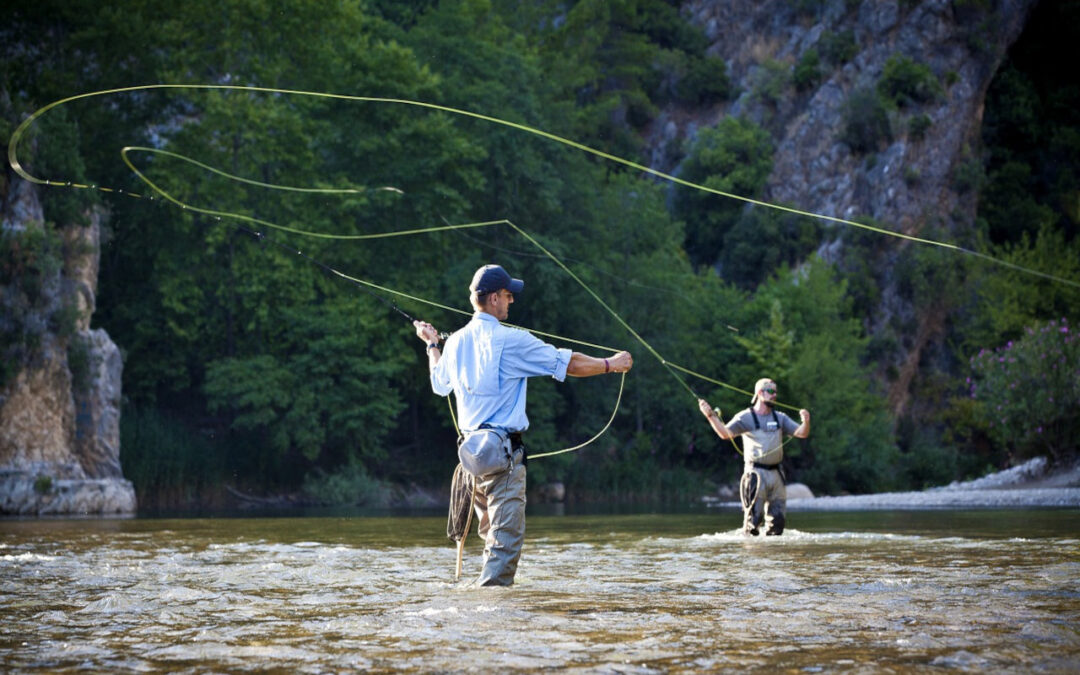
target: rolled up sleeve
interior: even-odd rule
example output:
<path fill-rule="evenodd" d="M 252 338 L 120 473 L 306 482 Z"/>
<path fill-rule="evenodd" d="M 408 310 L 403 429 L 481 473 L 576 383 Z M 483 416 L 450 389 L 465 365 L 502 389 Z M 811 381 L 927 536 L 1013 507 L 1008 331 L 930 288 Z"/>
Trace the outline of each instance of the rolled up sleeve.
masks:
<path fill-rule="evenodd" d="M 507 343 L 503 353 L 502 367 L 504 376 L 517 378 L 549 375 L 561 382 L 565 380 L 567 370 L 572 354 L 572 350 L 559 348 L 544 342 L 526 331 L 513 329 L 507 339 Z"/>

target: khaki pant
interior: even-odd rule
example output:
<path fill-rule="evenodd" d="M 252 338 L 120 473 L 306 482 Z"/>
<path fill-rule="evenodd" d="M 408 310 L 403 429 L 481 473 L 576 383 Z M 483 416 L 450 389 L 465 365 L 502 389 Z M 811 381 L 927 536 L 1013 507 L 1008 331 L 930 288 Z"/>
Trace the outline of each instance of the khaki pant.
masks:
<path fill-rule="evenodd" d="M 478 534 L 486 539 L 481 573 L 475 584 L 482 586 L 502 585 L 507 587 L 513 583 L 524 540 L 525 528 L 526 484 L 526 467 L 521 464 L 523 452 L 519 450 L 514 453 L 513 467 L 509 470 L 477 479 L 475 508 L 478 521 Z"/>
<path fill-rule="evenodd" d="M 758 536 L 760 527 L 768 515 L 768 527 L 765 535 L 780 535 L 784 531 L 786 506 L 786 487 L 778 470 L 747 466 L 741 480 L 740 491 L 744 513 L 744 532 Z"/>

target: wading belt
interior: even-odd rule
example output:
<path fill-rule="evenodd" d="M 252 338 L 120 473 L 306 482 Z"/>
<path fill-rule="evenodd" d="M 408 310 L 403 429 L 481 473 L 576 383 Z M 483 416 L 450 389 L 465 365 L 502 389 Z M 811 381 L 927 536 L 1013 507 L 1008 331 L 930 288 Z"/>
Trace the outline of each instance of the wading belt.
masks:
<path fill-rule="evenodd" d="M 786 485 L 786 476 L 780 463 L 770 465 L 757 462 L 753 462 L 752 465 L 754 468 L 768 470 L 776 470 L 779 474 L 783 483 Z"/>

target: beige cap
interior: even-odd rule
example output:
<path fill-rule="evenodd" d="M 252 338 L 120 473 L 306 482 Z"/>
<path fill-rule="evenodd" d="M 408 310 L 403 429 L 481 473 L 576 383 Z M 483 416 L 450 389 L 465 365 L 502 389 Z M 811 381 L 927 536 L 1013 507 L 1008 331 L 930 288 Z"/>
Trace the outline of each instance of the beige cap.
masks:
<path fill-rule="evenodd" d="M 757 402 L 758 396 L 766 384 L 773 382 L 772 378 L 760 378 L 755 384 L 754 389 L 754 393 L 751 400 L 752 405 Z"/>

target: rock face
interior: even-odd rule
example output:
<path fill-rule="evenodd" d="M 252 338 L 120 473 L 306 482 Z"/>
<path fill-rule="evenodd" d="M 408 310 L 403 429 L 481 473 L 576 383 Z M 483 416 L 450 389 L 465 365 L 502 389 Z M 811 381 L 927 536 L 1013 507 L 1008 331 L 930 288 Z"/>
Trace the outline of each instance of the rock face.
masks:
<path fill-rule="evenodd" d="M 41 298 L 32 309 L 21 314 L 22 330 L 35 332 L 39 342 L 0 391 L 0 514 L 109 514 L 134 512 L 136 505 L 133 485 L 123 478 L 119 458 L 119 431 L 122 361 L 119 350 L 103 329 L 90 330 L 90 318 L 95 306 L 101 214 L 91 212 L 88 226 L 70 225 L 60 231 L 64 254 L 61 266 L 41 281 Z M 45 226 L 36 186 L 9 176 L 3 196 L 3 232 L 21 233 Z M 71 334 L 62 335 L 50 329 L 64 307 L 75 316 Z M 15 293 L 3 293 L 4 302 L 14 302 Z"/>
<path fill-rule="evenodd" d="M 813 3 L 784 0 L 692 0 L 682 6 L 689 19 L 703 27 L 710 42 L 709 52 L 724 59 L 737 97 L 708 111 L 668 109 L 655 121 L 648 139 L 654 163 L 661 164 L 671 143 L 690 142 L 701 127 L 714 126 L 723 116 L 744 116 L 771 132 L 775 144 L 774 165 L 763 199 L 816 214 L 848 220 L 872 218 L 885 229 L 968 245 L 977 207 L 976 192 L 963 174 L 978 164 L 978 146 L 986 91 L 1007 51 L 1020 35 L 1036 0 L 998 0 L 991 2 L 864 0 L 821 0 Z M 889 133 L 874 148 L 855 150 L 842 140 L 846 110 L 854 92 L 874 92 L 891 58 L 903 58 L 931 73 L 941 90 L 923 100 L 887 109 Z M 942 335 L 941 311 L 917 317 L 896 296 L 889 264 L 881 268 L 882 301 L 876 315 L 864 318 L 869 333 L 878 333 L 897 316 L 907 325 L 919 321 L 890 359 L 900 372 L 888 395 L 896 414 L 903 414 L 911 381 L 922 349 Z M 818 254 L 830 261 L 842 262 L 845 237 L 852 227 L 829 223 Z M 813 52 L 819 56 L 818 76 L 801 89 L 794 81 L 796 69 Z M 848 54 L 829 59 L 830 45 L 847 44 Z M 949 234 L 926 234 L 929 227 Z M 909 245 L 889 240 L 882 246 Z M 659 167 L 676 173 L 679 167 Z"/>
<path fill-rule="evenodd" d="M 953 169 L 968 158 L 980 130 L 985 93 L 1008 47 L 1017 39 L 1036 0 L 998 0 L 992 10 L 979 10 L 980 3 L 927 0 L 921 2 L 825 0 L 817 3 L 793 3 L 788 0 L 694 0 L 683 7 L 691 19 L 704 27 L 711 42 L 710 52 L 726 59 L 731 79 L 740 93 L 733 102 L 714 111 L 711 118 L 691 120 L 675 137 L 692 135 L 700 124 L 711 124 L 724 115 L 744 115 L 772 131 L 776 142 L 774 170 L 768 185 L 768 199 L 815 213 L 841 218 L 872 217 L 905 232 L 917 232 L 936 214 L 950 215 L 959 208 L 968 216 L 974 216 L 974 195 L 959 194 L 953 185 Z M 844 105 L 854 91 L 876 86 L 889 59 L 897 55 L 929 69 L 942 85 L 941 94 L 921 104 L 903 106 L 892 114 L 893 138 L 878 149 L 873 163 L 840 140 Z M 791 83 L 769 96 L 762 96 L 763 72 L 771 66 L 787 72 L 812 50 L 822 54 L 828 39 L 850 32 L 853 57 L 840 64 L 821 59 L 819 82 L 801 92 Z M 921 134 L 910 134 L 907 122 L 920 113 L 929 117 L 929 125 Z"/>

